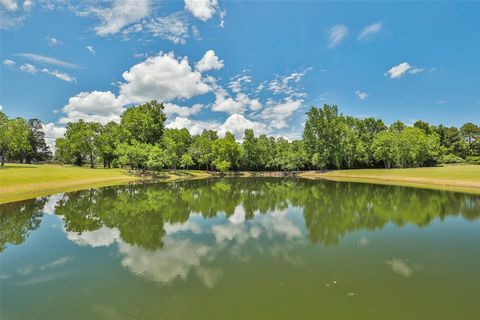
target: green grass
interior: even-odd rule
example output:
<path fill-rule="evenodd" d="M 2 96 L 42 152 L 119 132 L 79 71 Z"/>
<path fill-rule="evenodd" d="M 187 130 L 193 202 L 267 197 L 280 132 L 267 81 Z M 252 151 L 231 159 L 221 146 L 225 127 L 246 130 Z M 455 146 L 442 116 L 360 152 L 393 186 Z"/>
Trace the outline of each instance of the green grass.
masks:
<path fill-rule="evenodd" d="M 53 165 L 4 164 L 6 165 L 0 168 L 0 203 L 9 202 L 19 200 L 61 192 L 77 190 L 93 187 L 105 186 L 126 183 L 139 179 L 138 178 L 127 174 L 125 170 L 119 169 L 94 169 L 81 167 Z"/>
<path fill-rule="evenodd" d="M 366 169 L 338 170 L 325 173 L 308 172 L 300 175 L 306 178 L 317 179 L 326 179 L 346 181 L 375 183 L 411 186 L 474 193 L 480 193 L 480 165 L 451 165 L 451 166 L 420 168 L 398 169 Z"/>

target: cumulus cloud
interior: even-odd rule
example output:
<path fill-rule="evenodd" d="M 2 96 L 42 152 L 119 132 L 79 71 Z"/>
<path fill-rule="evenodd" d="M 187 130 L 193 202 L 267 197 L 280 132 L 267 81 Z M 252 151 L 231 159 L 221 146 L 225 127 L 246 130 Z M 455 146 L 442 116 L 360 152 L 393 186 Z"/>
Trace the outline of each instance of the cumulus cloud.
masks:
<path fill-rule="evenodd" d="M 193 135 L 200 134 L 204 130 L 217 130 L 220 124 L 220 123 L 213 121 L 208 121 L 194 120 L 184 117 L 179 116 L 165 125 L 168 128 L 180 129 L 185 128 Z"/>
<path fill-rule="evenodd" d="M 332 48 L 336 46 L 342 42 L 346 37 L 348 34 L 348 28 L 344 25 L 339 24 L 332 27 L 329 32 L 329 37 L 328 48 Z"/>
<path fill-rule="evenodd" d="M 262 123 L 249 120 L 244 116 L 240 114 L 231 114 L 226 120 L 218 129 L 219 135 L 223 136 L 227 131 L 232 133 L 237 140 L 243 139 L 245 129 L 252 129 L 257 134 L 263 134 L 267 132 L 266 125 Z"/>
<path fill-rule="evenodd" d="M 302 106 L 303 100 L 301 99 L 294 99 L 288 96 L 286 99 L 280 102 L 277 102 L 270 100 L 266 108 L 261 111 L 260 117 L 266 120 L 270 120 L 270 126 L 275 129 L 283 129 L 287 127 L 286 120 L 292 116 L 292 114 Z"/>
<path fill-rule="evenodd" d="M 124 110 L 122 104 L 111 91 L 93 91 L 91 92 L 82 92 L 70 98 L 68 104 L 61 109 L 65 113 L 64 117 L 60 118 L 59 122 L 65 124 L 69 122 L 75 122 L 81 119 L 88 121 L 95 121 L 104 124 L 110 121 L 120 121 L 120 116 Z"/>
<path fill-rule="evenodd" d="M 385 75 L 389 77 L 391 78 L 389 79 L 394 79 L 402 77 L 405 73 L 415 74 L 423 72 L 423 69 L 418 67 L 414 67 L 409 64 L 410 63 L 404 62 L 398 65 L 393 67 L 386 72 Z"/>
<path fill-rule="evenodd" d="M 167 116 L 170 116 L 176 114 L 180 116 L 181 117 L 189 117 L 189 116 L 197 114 L 202 110 L 203 106 L 202 104 L 195 104 L 191 107 L 181 106 L 171 103 L 164 103 L 164 111 Z"/>
<path fill-rule="evenodd" d="M 218 7 L 218 0 L 185 0 L 185 10 L 189 11 L 193 16 L 203 21 L 206 21 L 213 17 Z"/>
<path fill-rule="evenodd" d="M 66 131 L 65 127 L 58 126 L 51 122 L 50 123 L 42 124 L 43 130 L 45 134 L 45 139 L 47 144 L 50 148 L 50 150 L 54 151 L 55 149 L 55 140 L 58 138 L 63 137 Z"/>
<path fill-rule="evenodd" d="M 150 0 L 113 0 L 111 7 L 102 8 L 98 7 L 90 7 L 85 11 L 80 14 L 83 15 L 92 15 L 96 16 L 101 20 L 101 24 L 95 28 L 96 33 L 101 36 L 106 36 L 118 33 L 120 31 L 125 27 L 142 19 L 150 14 L 151 10 Z"/>
<path fill-rule="evenodd" d="M 37 54 L 29 53 L 18 53 L 20 54 L 16 54 L 16 56 L 20 56 L 39 63 L 54 65 L 61 67 L 70 68 L 78 68 L 78 66 L 74 64 L 64 61 L 55 58 Z"/>
<path fill-rule="evenodd" d="M 374 36 L 374 35 L 382 30 L 383 24 L 382 22 L 377 22 L 363 28 L 358 37 L 359 40 L 367 40 Z"/>
<path fill-rule="evenodd" d="M 218 58 L 213 50 L 208 50 L 198 62 L 197 62 L 195 67 L 198 71 L 203 72 L 211 70 L 217 70 L 222 69 L 224 65 L 223 61 Z"/>
<path fill-rule="evenodd" d="M 362 92 L 358 90 L 355 93 L 355 94 L 359 99 L 364 100 L 368 98 L 369 96 L 369 94 L 365 92 Z"/>
<path fill-rule="evenodd" d="M 155 99 L 159 101 L 169 101 L 173 99 L 188 99 L 194 96 L 204 94 L 212 90 L 203 80 L 200 72 L 192 70 L 186 57 L 176 59 L 173 53 L 160 54 L 154 57 L 150 57 L 140 63 L 135 65 L 128 71 L 124 72 L 122 76 L 126 82 L 120 85 L 120 93 L 123 100 L 133 103 L 140 103 L 148 100 Z"/>
<path fill-rule="evenodd" d="M 0 3 L 4 9 L 5 8 L 8 11 L 13 12 L 17 10 L 18 8 L 17 1 L 15 0 L 0 0 Z"/>

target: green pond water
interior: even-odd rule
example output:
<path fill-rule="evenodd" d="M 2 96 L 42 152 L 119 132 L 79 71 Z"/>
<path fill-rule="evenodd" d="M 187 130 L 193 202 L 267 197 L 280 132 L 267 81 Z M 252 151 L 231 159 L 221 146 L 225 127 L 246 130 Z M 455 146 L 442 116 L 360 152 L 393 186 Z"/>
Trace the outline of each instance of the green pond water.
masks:
<path fill-rule="evenodd" d="M 272 178 L 232 178 L 100 188 L 45 197 L 0 206 L 0 319 L 7 319 L 423 319 L 480 319 L 480 196 L 412 188 L 336 182 Z"/>

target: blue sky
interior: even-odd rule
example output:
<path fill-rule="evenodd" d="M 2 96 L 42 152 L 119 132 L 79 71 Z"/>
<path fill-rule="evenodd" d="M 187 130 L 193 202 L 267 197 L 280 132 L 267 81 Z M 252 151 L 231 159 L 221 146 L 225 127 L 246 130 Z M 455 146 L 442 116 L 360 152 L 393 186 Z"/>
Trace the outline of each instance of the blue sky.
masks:
<path fill-rule="evenodd" d="M 253 128 L 256 132 L 295 138 L 301 135 L 306 112 L 311 105 L 337 104 L 343 113 L 360 117 L 375 116 L 389 123 L 398 119 L 410 124 L 420 118 L 434 124 L 459 125 L 469 121 L 478 122 L 480 115 L 480 3 L 470 2 L 382 2 L 217 1 L 213 0 L 160 1 L 137 0 L 125 1 L 40 1 L 0 0 L 1 54 L 0 105 L 9 116 L 35 117 L 43 120 L 50 142 L 62 133 L 66 122 L 81 119 L 105 122 L 118 119 L 125 107 L 152 99 L 165 102 L 169 127 L 186 127 L 194 134 L 206 127 L 221 131 L 232 131 L 240 139 L 245 128 Z"/>

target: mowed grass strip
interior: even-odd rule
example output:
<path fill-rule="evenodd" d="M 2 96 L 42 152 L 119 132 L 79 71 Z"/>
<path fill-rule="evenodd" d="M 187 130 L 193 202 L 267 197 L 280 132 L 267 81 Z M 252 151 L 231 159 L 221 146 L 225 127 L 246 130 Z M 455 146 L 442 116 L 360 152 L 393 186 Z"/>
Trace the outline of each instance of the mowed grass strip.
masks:
<path fill-rule="evenodd" d="M 0 203 L 4 203 L 57 193 L 84 189 L 92 187 L 98 187 L 127 183 L 140 179 L 137 177 L 128 175 L 126 171 L 121 169 L 104 169 L 96 168 L 94 169 L 81 167 L 54 165 L 5 164 L 0 170 Z"/>
<path fill-rule="evenodd" d="M 303 173 L 299 176 L 312 179 L 324 179 L 344 181 L 361 182 L 400 185 L 431 188 L 436 189 L 458 191 L 480 194 L 480 166 L 476 165 L 451 165 L 453 166 L 401 169 L 364 169 L 338 170 L 322 173 L 311 171 Z"/>

